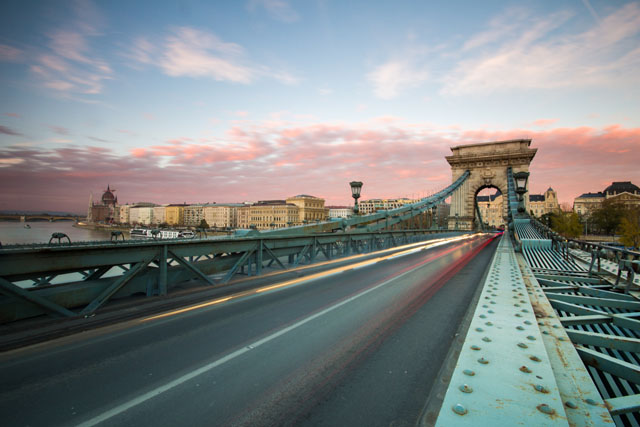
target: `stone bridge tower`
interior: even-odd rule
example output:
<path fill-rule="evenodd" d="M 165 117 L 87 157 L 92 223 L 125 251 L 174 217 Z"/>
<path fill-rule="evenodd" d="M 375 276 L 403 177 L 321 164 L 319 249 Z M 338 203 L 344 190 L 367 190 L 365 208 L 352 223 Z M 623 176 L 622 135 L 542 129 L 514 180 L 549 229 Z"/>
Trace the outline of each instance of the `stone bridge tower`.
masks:
<path fill-rule="evenodd" d="M 470 175 L 467 179 L 454 193 L 452 197 L 448 229 L 455 229 L 457 224 L 459 229 L 469 230 L 473 229 L 475 214 L 475 198 L 482 189 L 496 187 L 504 196 L 503 209 L 505 220 L 507 215 L 507 195 L 508 191 L 507 182 L 507 168 L 511 165 L 513 173 L 521 171 L 528 172 L 530 163 L 538 150 L 530 147 L 531 139 L 512 140 L 491 142 L 451 147 L 452 155 L 445 157 L 452 169 L 452 183 L 466 171 L 470 170 Z M 528 198 L 525 196 L 525 203 L 528 204 Z"/>

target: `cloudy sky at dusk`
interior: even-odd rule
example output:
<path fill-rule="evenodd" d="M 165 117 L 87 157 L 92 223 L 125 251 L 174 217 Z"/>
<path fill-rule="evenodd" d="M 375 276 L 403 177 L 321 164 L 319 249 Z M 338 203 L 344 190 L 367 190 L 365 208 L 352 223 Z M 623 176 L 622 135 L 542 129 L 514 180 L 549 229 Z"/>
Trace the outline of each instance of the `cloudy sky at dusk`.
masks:
<path fill-rule="evenodd" d="M 4 1 L 0 22 L 0 209 L 85 211 L 90 191 L 97 198 L 108 184 L 115 189 L 120 202 L 230 202 L 280 198 L 302 193 L 326 198 L 328 204 L 350 204 L 348 181 L 364 180 L 363 197 L 420 197 L 441 189 L 452 181 L 445 158 L 451 146 L 505 139 L 530 138 L 538 153 L 531 166 L 530 191 L 540 193 L 551 185 L 564 203 L 586 191 L 600 191 L 613 181 L 631 181 L 640 186 L 640 3 L 614 0 L 450 2 L 398 2 L 307 0 L 180 1 L 163 3 L 152 1 Z"/>

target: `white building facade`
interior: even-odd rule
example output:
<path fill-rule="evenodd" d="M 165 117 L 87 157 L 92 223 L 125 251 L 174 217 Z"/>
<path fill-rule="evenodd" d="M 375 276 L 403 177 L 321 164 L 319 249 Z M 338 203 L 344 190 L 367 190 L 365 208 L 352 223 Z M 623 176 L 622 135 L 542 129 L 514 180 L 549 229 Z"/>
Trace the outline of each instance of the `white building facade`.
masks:
<path fill-rule="evenodd" d="M 137 207 L 135 206 L 130 208 L 129 223 L 133 225 L 151 225 L 153 220 L 153 207 Z"/>

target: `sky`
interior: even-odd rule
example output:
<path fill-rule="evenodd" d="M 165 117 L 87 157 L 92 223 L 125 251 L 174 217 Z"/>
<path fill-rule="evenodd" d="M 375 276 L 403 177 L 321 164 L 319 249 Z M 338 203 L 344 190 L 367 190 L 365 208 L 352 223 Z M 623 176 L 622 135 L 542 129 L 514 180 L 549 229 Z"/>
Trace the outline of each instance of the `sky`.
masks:
<path fill-rule="evenodd" d="M 640 2 L 618 0 L 441 2 L 409 1 L 250 0 L 244 1 L 2 1 L 0 19 L 0 210 L 86 211 L 91 192 L 97 200 L 107 185 L 115 189 L 120 203 L 146 202 L 165 203 L 235 202 L 280 199 L 303 193 L 325 198 L 328 205 L 352 204 L 348 182 L 363 180 L 362 198 L 424 197 L 451 184 L 451 170 L 445 159 L 453 146 L 499 140 L 529 138 L 538 152 L 530 167 L 530 191 L 537 195 L 552 186 L 563 204 L 583 193 L 601 191 L 613 181 L 631 181 L 640 186 Z"/>

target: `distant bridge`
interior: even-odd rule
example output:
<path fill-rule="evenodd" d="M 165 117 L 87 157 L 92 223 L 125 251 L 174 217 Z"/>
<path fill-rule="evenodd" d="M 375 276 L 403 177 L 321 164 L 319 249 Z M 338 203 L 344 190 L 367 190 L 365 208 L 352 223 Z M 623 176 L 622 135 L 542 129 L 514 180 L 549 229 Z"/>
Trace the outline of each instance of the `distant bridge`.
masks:
<path fill-rule="evenodd" d="M 0 214 L 0 221 L 17 221 L 21 222 L 36 221 L 48 221 L 52 222 L 57 221 L 73 221 L 77 222 L 85 219 L 85 217 L 81 217 L 76 215 L 70 215 L 64 216 L 60 215 L 38 214 L 30 214 L 26 215 L 14 214 Z"/>

